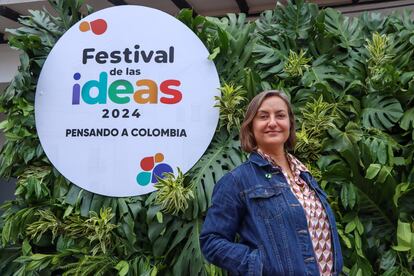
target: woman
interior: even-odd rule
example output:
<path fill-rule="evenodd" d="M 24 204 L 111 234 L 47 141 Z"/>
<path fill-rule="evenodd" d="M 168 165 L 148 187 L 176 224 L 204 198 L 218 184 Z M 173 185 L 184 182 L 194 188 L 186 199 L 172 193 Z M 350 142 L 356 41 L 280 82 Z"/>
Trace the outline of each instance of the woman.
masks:
<path fill-rule="evenodd" d="M 334 217 L 326 196 L 304 165 L 286 151 L 293 148 L 295 141 L 295 121 L 291 106 L 286 95 L 278 91 L 265 91 L 255 96 L 249 105 L 241 128 L 240 137 L 242 149 L 250 154 L 249 160 L 221 178 L 215 186 L 212 198 L 212 204 L 207 214 L 200 237 L 202 251 L 207 260 L 216 265 L 225 269 L 232 275 L 338 275 L 342 269 L 342 255 Z M 239 237 L 236 242 L 236 233 Z"/>

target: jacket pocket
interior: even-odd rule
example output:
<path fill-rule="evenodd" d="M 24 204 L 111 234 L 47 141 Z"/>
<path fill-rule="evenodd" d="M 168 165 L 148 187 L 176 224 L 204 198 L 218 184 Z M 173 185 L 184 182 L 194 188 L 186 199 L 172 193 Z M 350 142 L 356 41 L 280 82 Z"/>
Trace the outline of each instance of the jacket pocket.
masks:
<path fill-rule="evenodd" d="M 262 259 L 260 253 L 258 249 L 256 249 L 251 252 L 249 261 L 248 270 L 248 275 L 251 276 L 262 276 L 263 274 L 263 264 Z"/>
<path fill-rule="evenodd" d="M 248 192 L 247 196 L 254 210 L 255 214 L 257 214 L 261 217 L 265 219 L 270 219 L 278 217 L 282 215 L 286 211 L 287 207 L 286 201 L 283 192 L 281 188 L 269 187 L 256 187 Z"/>

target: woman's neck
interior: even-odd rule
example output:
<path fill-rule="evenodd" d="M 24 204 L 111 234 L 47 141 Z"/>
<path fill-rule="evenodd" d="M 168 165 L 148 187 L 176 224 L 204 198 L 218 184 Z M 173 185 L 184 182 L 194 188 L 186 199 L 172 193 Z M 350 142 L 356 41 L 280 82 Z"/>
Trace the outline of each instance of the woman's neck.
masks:
<path fill-rule="evenodd" d="M 267 155 L 269 155 L 276 164 L 277 165 L 281 167 L 283 171 L 287 173 L 288 177 L 292 178 L 292 172 L 290 168 L 289 162 L 287 158 L 287 155 L 284 149 L 280 150 L 272 151 L 267 151 L 261 148 L 259 148 L 259 150 Z"/>
<path fill-rule="evenodd" d="M 262 148 L 259 147 L 259 150 L 264 153 L 270 156 L 277 164 L 281 165 L 287 163 L 287 159 L 286 154 L 284 148 L 271 150 L 266 149 Z"/>

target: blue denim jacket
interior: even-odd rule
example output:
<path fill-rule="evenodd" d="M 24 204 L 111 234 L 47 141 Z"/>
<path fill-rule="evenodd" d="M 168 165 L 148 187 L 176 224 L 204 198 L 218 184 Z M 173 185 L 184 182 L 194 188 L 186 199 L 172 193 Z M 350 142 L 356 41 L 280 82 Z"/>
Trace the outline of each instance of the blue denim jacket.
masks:
<path fill-rule="evenodd" d="M 319 270 L 308 229 L 306 216 L 303 208 L 291 190 L 283 173 L 256 153 L 252 153 L 247 161 L 221 178 L 214 188 L 212 199 L 212 204 L 207 214 L 200 237 L 201 249 L 206 259 L 210 262 L 225 269 L 232 275 L 287 275 L 319 275 Z M 326 194 L 318 185 L 314 178 L 307 172 L 302 172 L 301 176 L 316 193 L 325 208 L 331 229 L 331 236 L 334 260 L 333 275 L 337 275 L 342 271 L 343 261 L 334 215 L 328 203 Z M 235 242 L 236 234 L 239 234 L 239 241 Z"/>

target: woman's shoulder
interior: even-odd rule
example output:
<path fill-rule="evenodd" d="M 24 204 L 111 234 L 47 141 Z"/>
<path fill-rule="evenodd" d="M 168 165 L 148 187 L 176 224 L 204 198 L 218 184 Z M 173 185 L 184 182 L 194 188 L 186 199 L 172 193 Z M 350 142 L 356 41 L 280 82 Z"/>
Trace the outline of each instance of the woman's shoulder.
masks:
<path fill-rule="evenodd" d="M 240 164 L 224 174 L 218 182 L 217 184 L 222 183 L 229 183 L 230 185 L 234 185 L 242 189 L 243 183 L 249 176 L 251 177 L 254 173 L 252 170 L 252 167 L 249 160 L 246 161 Z"/>
<path fill-rule="evenodd" d="M 241 177 L 247 173 L 251 170 L 251 164 L 250 160 L 247 160 L 232 169 L 226 173 L 232 175 L 233 177 L 237 179 Z"/>

